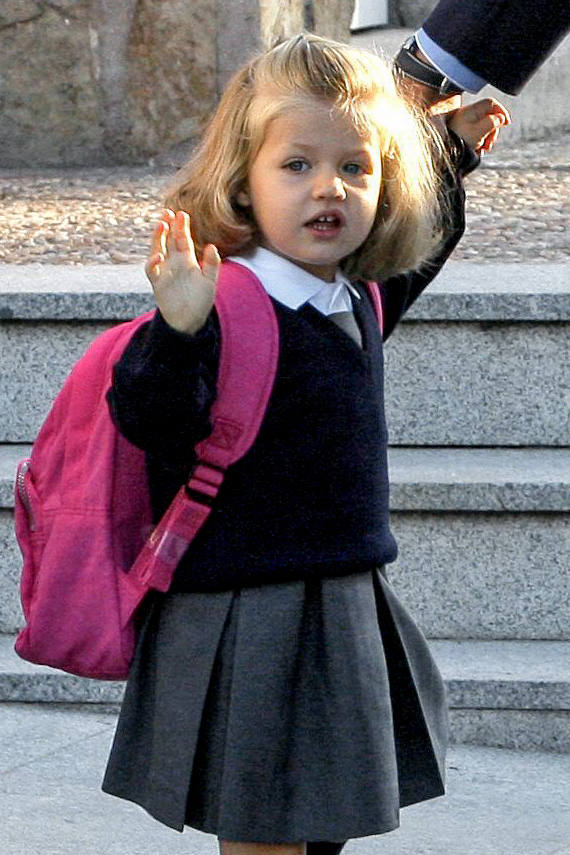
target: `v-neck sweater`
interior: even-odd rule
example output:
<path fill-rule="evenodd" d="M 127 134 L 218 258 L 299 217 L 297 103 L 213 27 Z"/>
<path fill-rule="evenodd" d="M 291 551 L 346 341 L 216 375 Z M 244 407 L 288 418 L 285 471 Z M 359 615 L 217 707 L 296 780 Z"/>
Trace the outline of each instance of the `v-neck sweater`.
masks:
<path fill-rule="evenodd" d="M 362 348 L 331 320 L 308 304 L 294 311 L 273 299 L 280 335 L 280 353 L 277 377 L 262 427 L 250 452 L 229 470 L 209 519 L 179 564 L 172 590 L 214 590 L 296 578 L 354 572 L 394 561 L 398 548 L 389 527 L 389 499 L 383 369 L 383 347 L 372 305 L 365 288 L 357 284 L 361 299 L 352 299 L 354 315 L 362 336 Z M 215 397 L 220 333 L 214 312 L 196 336 L 181 335 L 168 326 L 157 312 L 153 321 L 139 329 L 116 368 L 109 402 L 116 425 L 129 440 L 146 451 L 150 490 L 155 522 L 162 516 L 180 485 L 186 481 L 194 462 L 193 446 L 210 432 L 208 414 Z M 435 257 L 415 271 L 399 274 L 381 285 L 384 320 L 384 341 L 443 265 L 464 232 L 464 195 L 461 178 L 476 165 L 477 157 L 451 133 L 458 173 L 445 178 L 452 198 L 452 219 L 448 224 L 444 242 Z"/>
<path fill-rule="evenodd" d="M 359 287 L 360 299 L 353 300 L 353 308 L 362 339 L 362 348 L 332 320 L 308 304 L 295 311 L 272 300 L 279 326 L 280 347 L 278 371 L 265 417 L 256 441 L 246 456 L 229 469 L 210 516 L 179 564 L 171 591 L 215 590 L 316 575 L 335 575 L 354 572 L 393 561 L 398 551 L 388 521 L 387 431 L 384 413 L 382 342 L 374 310 L 364 287 Z M 193 464 L 192 446 L 208 431 L 207 415 L 215 394 L 215 378 L 219 349 L 219 330 L 213 317 L 195 337 L 179 336 L 157 314 L 154 321 L 138 333 L 116 369 L 112 400 L 123 433 L 147 449 L 150 490 L 155 519 L 159 519 Z M 144 383 L 145 374 L 154 391 L 142 430 L 139 422 L 135 437 L 129 429 L 128 408 L 120 403 L 135 397 L 133 385 Z M 173 444 L 162 434 L 165 421 L 178 424 L 178 440 Z M 170 373 L 170 383 L 161 392 L 157 377 L 161 370 Z M 177 375 L 176 400 L 172 400 L 172 371 Z M 193 416 L 180 419 L 183 410 Z"/>

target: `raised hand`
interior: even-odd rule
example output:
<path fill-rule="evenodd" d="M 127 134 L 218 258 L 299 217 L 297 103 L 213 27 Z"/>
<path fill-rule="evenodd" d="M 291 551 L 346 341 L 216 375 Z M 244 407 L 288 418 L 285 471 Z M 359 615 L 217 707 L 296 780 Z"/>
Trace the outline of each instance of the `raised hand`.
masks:
<path fill-rule="evenodd" d="M 479 153 L 485 153 L 490 151 L 497 139 L 501 128 L 510 124 L 512 120 L 508 111 L 502 104 L 493 98 L 485 98 L 461 107 L 450 114 L 446 119 L 448 127 L 461 137 L 469 146 Z"/>
<path fill-rule="evenodd" d="M 165 210 L 154 231 L 150 256 L 145 267 L 145 271 L 152 285 L 157 305 L 166 322 L 177 331 L 192 334 L 198 331 L 204 324 L 214 302 L 217 279 L 221 262 L 217 249 L 211 243 L 204 248 L 201 266 L 197 260 L 190 229 L 190 218 L 186 212 Z"/>

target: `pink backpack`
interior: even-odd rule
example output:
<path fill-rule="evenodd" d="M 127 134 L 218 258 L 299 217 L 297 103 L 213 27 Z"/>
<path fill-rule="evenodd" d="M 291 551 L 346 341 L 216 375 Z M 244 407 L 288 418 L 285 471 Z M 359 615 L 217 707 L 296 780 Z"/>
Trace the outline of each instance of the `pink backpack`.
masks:
<path fill-rule="evenodd" d="M 208 516 L 228 466 L 240 459 L 252 446 L 263 420 L 277 369 L 279 333 L 272 302 L 258 279 L 242 265 L 224 262 L 218 283 L 216 305 L 221 331 L 221 348 L 216 399 L 211 412 L 212 433 L 196 446 L 197 461 L 187 485 L 183 485 L 157 526 L 152 529 L 144 452 L 129 443 L 116 429 L 109 414 L 106 396 L 111 385 L 113 369 L 136 330 L 153 316 L 152 312 L 111 329 L 98 337 L 73 369 L 37 437 L 31 456 L 18 465 L 15 494 L 15 530 L 23 557 L 21 596 L 26 625 L 17 638 L 15 650 L 24 659 L 86 677 L 121 680 L 127 677 L 135 646 L 135 615 L 149 590 L 167 591 L 180 558 Z M 380 295 L 375 284 L 368 285 L 380 321 L 381 315 Z"/>

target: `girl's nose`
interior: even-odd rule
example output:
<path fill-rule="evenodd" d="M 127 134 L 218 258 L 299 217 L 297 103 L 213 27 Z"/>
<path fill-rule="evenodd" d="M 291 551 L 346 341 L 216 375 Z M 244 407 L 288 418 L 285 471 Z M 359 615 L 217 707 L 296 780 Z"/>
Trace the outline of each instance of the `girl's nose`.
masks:
<path fill-rule="evenodd" d="M 315 198 L 329 198 L 342 199 L 346 198 L 346 192 L 342 178 L 335 173 L 326 175 L 322 174 L 315 179 L 313 191 Z"/>

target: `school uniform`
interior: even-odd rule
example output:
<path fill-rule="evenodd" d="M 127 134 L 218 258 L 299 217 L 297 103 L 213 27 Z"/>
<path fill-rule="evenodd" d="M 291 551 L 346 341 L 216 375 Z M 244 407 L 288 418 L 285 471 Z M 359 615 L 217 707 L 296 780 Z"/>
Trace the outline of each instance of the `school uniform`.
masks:
<path fill-rule="evenodd" d="M 252 842 L 342 841 L 396 829 L 400 807 L 443 794 L 447 720 L 444 685 L 423 636 L 387 581 L 384 565 L 396 558 L 396 545 L 389 527 L 382 341 L 366 287 L 342 278 L 329 285 L 264 249 L 240 261 L 258 277 L 272 298 L 280 333 L 280 357 L 276 380 L 262 429 L 250 452 L 229 470 L 209 519 L 178 566 L 171 590 L 150 601 L 144 620 L 102 789 L 137 803 L 162 822 L 181 831 L 185 824 L 228 840 Z M 219 336 L 214 312 L 196 336 L 184 336 L 170 329 L 158 315 L 136 335 L 116 369 L 111 404 L 114 417 L 126 436 L 146 449 L 154 516 L 158 518 L 192 465 L 191 448 L 208 431 L 208 412 L 214 395 Z M 446 259 L 462 232 L 463 192 L 457 187 L 456 220 L 434 266 L 393 279 L 384 286 L 386 335 Z"/>

